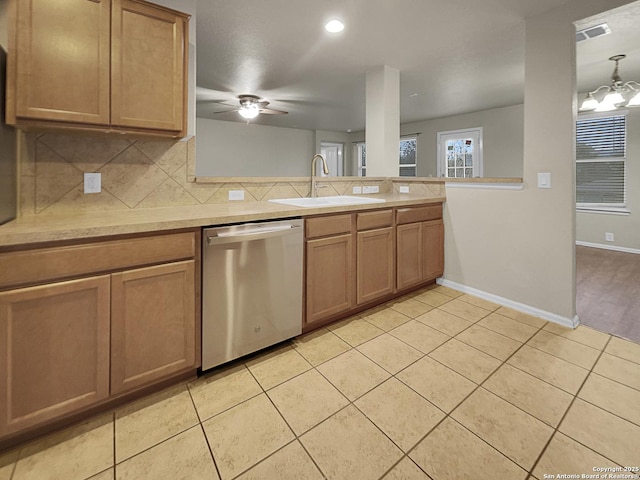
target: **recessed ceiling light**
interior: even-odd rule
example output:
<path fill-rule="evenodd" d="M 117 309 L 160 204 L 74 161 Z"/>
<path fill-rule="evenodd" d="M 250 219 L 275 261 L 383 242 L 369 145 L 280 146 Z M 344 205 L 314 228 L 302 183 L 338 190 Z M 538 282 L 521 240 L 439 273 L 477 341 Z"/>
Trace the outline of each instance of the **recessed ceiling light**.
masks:
<path fill-rule="evenodd" d="M 330 33 L 338 33 L 344 30 L 344 24 L 340 21 L 336 19 L 333 19 L 328 22 L 325 26 L 325 30 Z"/>

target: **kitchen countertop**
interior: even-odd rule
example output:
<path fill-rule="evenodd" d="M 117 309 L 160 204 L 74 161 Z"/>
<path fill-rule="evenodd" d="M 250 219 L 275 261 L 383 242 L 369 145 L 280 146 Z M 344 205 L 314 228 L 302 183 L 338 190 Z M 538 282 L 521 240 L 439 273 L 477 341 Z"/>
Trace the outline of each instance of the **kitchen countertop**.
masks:
<path fill-rule="evenodd" d="M 445 201 L 445 197 L 430 197 L 408 194 L 378 194 L 365 196 L 384 199 L 385 203 L 366 204 L 311 208 L 289 206 L 266 201 L 155 208 L 124 211 L 92 211 L 61 215 L 45 215 L 24 216 L 0 226 L 0 248 L 55 241 L 85 239 L 125 234 L 141 233 L 216 225 L 261 220 L 384 208 L 419 204 L 440 203 Z"/>

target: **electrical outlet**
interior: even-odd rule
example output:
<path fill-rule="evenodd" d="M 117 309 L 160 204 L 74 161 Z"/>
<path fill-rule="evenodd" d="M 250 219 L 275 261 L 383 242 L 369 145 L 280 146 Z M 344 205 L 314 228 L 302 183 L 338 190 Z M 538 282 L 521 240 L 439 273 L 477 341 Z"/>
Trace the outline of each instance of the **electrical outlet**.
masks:
<path fill-rule="evenodd" d="M 379 186 L 374 186 L 370 187 L 371 189 L 370 193 L 379 193 Z"/>
<path fill-rule="evenodd" d="M 612 242 L 614 242 L 614 233 L 609 232 L 605 232 L 605 241 Z"/>
<path fill-rule="evenodd" d="M 244 190 L 230 190 L 228 193 L 228 199 L 231 201 L 240 201 L 244 200 Z"/>
<path fill-rule="evenodd" d="M 101 193 L 101 173 L 84 173 L 84 194 L 93 193 Z"/>
<path fill-rule="evenodd" d="M 362 192 L 362 187 L 360 186 L 354 186 L 352 192 L 354 194 L 361 194 Z"/>
<path fill-rule="evenodd" d="M 362 193 L 366 194 L 369 193 L 373 193 L 372 190 L 373 187 L 369 186 L 363 186 L 362 189 Z"/>
<path fill-rule="evenodd" d="M 409 193 L 409 186 L 400 186 L 399 189 L 399 193 Z"/>

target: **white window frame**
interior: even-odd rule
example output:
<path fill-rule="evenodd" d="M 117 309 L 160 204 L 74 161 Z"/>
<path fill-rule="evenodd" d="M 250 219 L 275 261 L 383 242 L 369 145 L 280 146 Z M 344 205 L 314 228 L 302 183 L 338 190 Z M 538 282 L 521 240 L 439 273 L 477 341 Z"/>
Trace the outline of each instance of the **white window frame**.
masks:
<path fill-rule="evenodd" d="M 602 163 L 614 161 L 623 162 L 623 203 L 602 203 L 576 202 L 576 210 L 586 212 L 620 214 L 628 214 L 631 212 L 626 208 L 627 194 L 628 163 L 627 158 L 628 134 L 628 110 L 616 110 L 605 112 L 579 114 L 576 121 L 621 116 L 625 117 L 625 157 L 600 157 L 592 159 L 586 159 L 578 160 L 576 155 L 576 171 L 578 163 Z"/>
<path fill-rule="evenodd" d="M 398 161 L 398 176 L 401 177 L 400 172 L 402 168 L 414 167 L 414 176 L 402 176 L 402 178 L 408 178 L 417 177 L 417 164 L 418 154 L 417 145 L 418 147 L 417 140 L 417 134 L 411 134 L 413 135 L 400 136 L 400 143 L 408 141 L 414 141 L 416 146 L 415 163 L 411 164 L 400 164 L 400 154 Z M 399 152 L 400 150 L 400 144 L 399 146 Z"/>
<path fill-rule="evenodd" d="M 447 177 L 446 142 L 449 140 L 469 138 L 475 139 L 477 147 L 473 157 L 473 173 L 472 177 L 465 177 L 463 178 L 483 177 L 483 127 L 474 127 L 471 128 L 437 132 L 437 177 L 453 178 L 455 177 Z"/>
<path fill-rule="evenodd" d="M 398 148 L 398 178 L 400 175 L 400 167 L 414 167 L 416 174 L 412 177 L 406 176 L 402 178 L 412 178 L 417 176 L 417 134 L 413 135 L 402 136 L 399 141 Z M 400 142 L 414 140 L 416 143 L 416 164 L 400 164 Z M 356 173 L 358 177 L 366 177 L 366 157 L 363 162 L 362 152 L 366 151 L 365 146 L 365 142 L 355 142 L 354 146 L 357 169 Z"/>
<path fill-rule="evenodd" d="M 356 171 L 358 177 L 366 177 L 366 158 L 363 158 L 362 152 L 367 150 L 365 150 L 365 142 L 356 142 L 355 146 L 356 154 L 355 156 L 357 164 L 357 173 Z"/>

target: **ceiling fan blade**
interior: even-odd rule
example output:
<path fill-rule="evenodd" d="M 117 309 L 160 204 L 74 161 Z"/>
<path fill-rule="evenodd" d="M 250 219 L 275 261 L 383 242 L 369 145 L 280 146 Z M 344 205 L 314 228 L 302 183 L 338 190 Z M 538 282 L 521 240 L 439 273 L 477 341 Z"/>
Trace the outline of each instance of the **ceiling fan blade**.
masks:
<path fill-rule="evenodd" d="M 261 101 L 257 103 L 257 104 L 260 109 L 266 108 L 269 104 L 271 102 L 265 101 Z"/>
<path fill-rule="evenodd" d="M 280 110 L 270 109 L 266 108 L 262 108 L 258 111 L 260 111 L 260 114 L 288 114 L 288 112 Z"/>
<path fill-rule="evenodd" d="M 238 111 L 238 109 L 237 108 L 233 108 L 235 109 L 226 110 L 215 112 L 213 112 L 214 116 L 216 114 L 220 114 L 232 112 Z"/>

